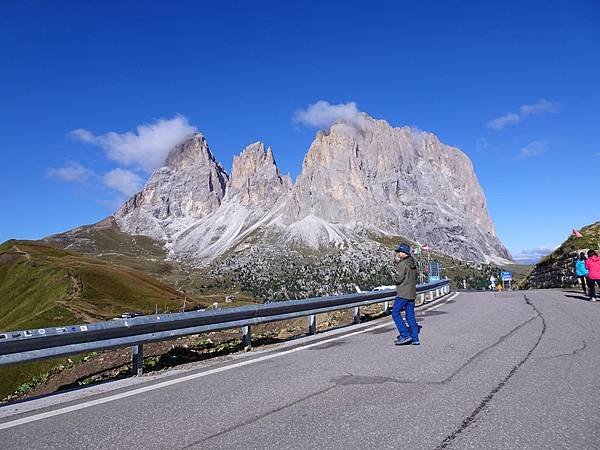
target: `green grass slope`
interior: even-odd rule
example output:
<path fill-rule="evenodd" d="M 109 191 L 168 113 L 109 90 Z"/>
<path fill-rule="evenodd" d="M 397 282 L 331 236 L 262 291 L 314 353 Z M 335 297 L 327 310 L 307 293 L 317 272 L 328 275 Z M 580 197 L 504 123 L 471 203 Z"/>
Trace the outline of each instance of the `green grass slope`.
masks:
<path fill-rule="evenodd" d="M 576 237 L 571 234 L 568 239 L 563 242 L 552 254 L 548 255 L 541 260 L 537 265 L 542 265 L 557 259 L 566 254 L 583 249 L 594 249 L 598 252 L 600 252 L 600 221 L 587 226 L 578 231 L 583 235 L 580 238 Z"/>
<path fill-rule="evenodd" d="M 12 330 L 109 319 L 126 311 L 153 312 L 157 304 L 160 311 L 181 309 L 183 295 L 174 289 L 135 269 L 52 247 L 39 242 L 10 240 L 0 246 L 0 330 Z M 193 299 L 189 299 L 188 308 L 196 304 Z"/>
<path fill-rule="evenodd" d="M 111 216 L 95 224 L 82 226 L 72 230 L 45 238 L 43 242 L 62 249 L 74 251 L 81 254 L 95 257 L 106 261 L 131 267 L 154 276 L 163 276 L 176 269 L 176 265 L 166 260 L 166 254 L 163 248 L 163 243 L 141 235 L 133 236 L 122 232 Z"/>
<path fill-rule="evenodd" d="M 555 251 L 541 259 L 536 265 L 531 273 L 523 283 L 523 288 L 537 288 L 568 287 L 577 284 L 577 279 L 574 274 L 573 265 L 579 251 L 593 249 L 600 253 L 600 221 L 584 227 L 580 231 L 582 237 L 569 236 Z"/>
<path fill-rule="evenodd" d="M 124 312 L 153 313 L 157 304 L 161 312 L 165 310 L 178 311 L 182 307 L 183 295 L 174 289 L 135 269 L 53 247 L 41 242 L 9 240 L 0 246 L 0 331 L 7 331 L 91 322 L 110 319 Z M 0 368 L 0 399 L 5 398 L 19 388 L 26 388 L 31 379 L 42 377 L 59 365 L 67 364 L 67 358 L 54 359 Z M 195 299 L 188 298 L 187 307 L 204 306 Z"/>

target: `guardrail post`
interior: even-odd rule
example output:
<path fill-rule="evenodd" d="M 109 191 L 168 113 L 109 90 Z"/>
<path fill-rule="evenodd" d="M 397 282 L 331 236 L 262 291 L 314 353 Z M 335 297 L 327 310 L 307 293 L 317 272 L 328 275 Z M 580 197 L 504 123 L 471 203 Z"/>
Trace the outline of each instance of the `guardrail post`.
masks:
<path fill-rule="evenodd" d="M 358 306 L 353 308 L 353 323 L 355 324 L 359 324 L 360 322 L 360 306 L 359 308 Z"/>
<path fill-rule="evenodd" d="M 308 316 L 308 333 L 309 335 L 313 335 L 316 334 L 316 315 L 313 314 Z"/>
<path fill-rule="evenodd" d="M 244 350 L 249 351 L 251 348 L 251 327 L 248 325 L 242 327 L 242 343 L 244 347 Z"/>
<path fill-rule="evenodd" d="M 387 314 L 389 310 L 389 301 L 385 301 L 384 303 L 383 301 L 383 310 L 384 314 Z"/>
<path fill-rule="evenodd" d="M 132 347 L 132 371 L 134 376 L 142 376 L 143 372 L 143 344 L 139 344 Z"/>

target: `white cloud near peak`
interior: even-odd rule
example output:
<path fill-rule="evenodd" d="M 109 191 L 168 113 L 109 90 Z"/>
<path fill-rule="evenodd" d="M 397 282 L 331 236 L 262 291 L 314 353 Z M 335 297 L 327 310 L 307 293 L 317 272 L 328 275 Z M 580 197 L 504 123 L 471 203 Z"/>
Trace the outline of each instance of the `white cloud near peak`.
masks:
<path fill-rule="evenodd" d="M 133 195 L 141 189 L 143 182 L 142 178 L 137 173 L 125 169 L 117 168 L 108 172 L 102 177 L 105 185 L 109 188 L 119 192 L 127 196 Z"/>
<path fill-rule="evenodd" d="M 167 155 L 172 148 L 185 140 L 189 136 L 198 130 L 192 126 L 184 116 L 178 115 L 170 119 L 158 119 L 153 122 L 137 126 L 135 132 L 130 131 L 123 133 L 118 133 L 113 131 L 100 135 L 95 135 L 88 130 L 80 128 L 71 131 L 70 136 L 74 139 L 89 144 L 98 146 L 104 149 L 108 158 L 125 166 L 137 168 L 149 173 L 163 165 Z"/>
<path fill-rule="evenodd" d="M 545 140 L 539 140 L 528 143 L 525 147 L 520 149 L 518 157 L 522 159 L 537 156 L 547 151 L 548 149 L 548 142 Z"/>
<path fill-rule="evenodd" d="M 496 118 L 492 119 L 487 122 L 488 127 L 496 130 L 500 130 L 507 126 L 519 123 L 529 116 L 537 115 L 541 115 L 549 113 L 556 113 L 559 109 L 559 104 L 555 102 L 551 102 L 541 98 L 539 101 L 533 104 L 527 104 L 521 105 L 518 112 L 510 112 Z"/>
<path fill-rule="evenodd" d="M 94 175 L 93 171 L 74 161 L 66 161 L 62 167 L 56 168 L 49 168 L 47 172 L 48 176 L 52 178 L 67 182 L 84 182 Z"/>
<path fill-rule="evenodd" d="M 344 121 L 357 126 L 362 118 L 361 112 L 359 111 L 355 102 L 351 102 L 338 104 L 331 104 L 325 100 L 320 100 L 315 103 L 310 105 L 305 109 L 294 111 L 293 120 L 295 123 L 317 128 L 327 128 L 337 121 Z"/>

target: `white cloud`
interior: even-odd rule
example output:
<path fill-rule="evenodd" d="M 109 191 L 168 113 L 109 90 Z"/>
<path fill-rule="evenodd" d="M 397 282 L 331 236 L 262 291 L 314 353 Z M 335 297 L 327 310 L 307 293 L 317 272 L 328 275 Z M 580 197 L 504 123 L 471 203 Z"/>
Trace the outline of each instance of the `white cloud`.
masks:
<path fill-rule="evenodd" d="M 89 131 L 88 130 L 79 128 L 71 131 L 70 134 L 73 139 L 88 143 L 90 143 L 94 144 L 96 140 L 95 136 Z"/>
<path fill-rule="evenodd" d="M 119 168 L 117 168 L 110 171 L 103 176 L 103 181 L 106 186 L 128 196 L 132 195 L 140 190 L 143 182 L 142 178 L 132 171 Z"/>
<path fill-rule="evenodd" d="M 293 122 L 317 128 L 327 128 L 337 121 L 344 121 L 349 123 L 354 126 L 359 125 L 362 118 L 361 112 L 358 109 L 356 103 L 351 102 L 333 105 L 324 100 L 320 100 L 315 103 L 310 105 L 304 110 L 298 110 L 294 113 Z"/>
<path fill-rule="evenodd" d="M 62 167 L 56 168 L 49 168 L 47 172 L 48 176 L 66 182 L 84 182 L 94 175 L 94 172 L 77 162 L 71 161 L 67 161 Z"/>
<path fill-rule="evenodd" d="M 536 156 L 546 152 L 548 148 L 548 144 L 546 140 L 537 140 L 539 141 L 534 141 L 528 144 L 524 147 L 520 149 L 519 158 L 528 158 Z"/>
<path fill-rule="evenodd" d="M 514 261 L 524 264 L 534 264 L 538 262 L 541 258 L 553 252 L 559 246 L 541 246 L 535 248 L 523 250 L 517 253 L 513 256 Z"/>
<path fill-rule="evenodd" d="M 515 113 L 507 113 L 507 114 L 491 120 L 487 124 L 489 128 L 493 128 L 494 129 L 499 130 L 505 127 L 505 126 L 518 123 L 521 119 L 519 115 Z"/>
<path fill-rule="evenodd" d="M 551 113 L 558 112 L 558 103 L 548 101 L 544 99 L 540 99 L 538 102 L 532 105 L 522 105 L 520 108 L 520 113 L 522 117 L 526 117 L 532 115 L 542 115 L 547 113 Z"/>
<path fill-rule="evenodd" d="M 168 152 L 175 146 L 179 144 L 189 136 L 198 130 L 189 124 L 184 116 L 178 115 L 171 119 L 159 119 L 151 123 L 137 126 L 135 132 L 128 131 L 124 133 L 110 132 L 97 136 L 85 129 L 76 129 L 69 133 L 76 140 L 101 147 L 105 150 L 108 158 L 125 166 L 136 167 L 146 172 L 150 172 L 163 165 Z"/>
<path fill-rule="evenodd" d="M 492 129 L 501 130 L 506 126 L 516 124 L 530 116 L 558 112 L 559 107 L 558 103 L 548 101 L 544 99 L 540 99 L 537 103 L 529 105 L 524 105 L 520 106 L 519 111 L 506 113 L 506 114 L 488 121 L 487 126 Z"/>

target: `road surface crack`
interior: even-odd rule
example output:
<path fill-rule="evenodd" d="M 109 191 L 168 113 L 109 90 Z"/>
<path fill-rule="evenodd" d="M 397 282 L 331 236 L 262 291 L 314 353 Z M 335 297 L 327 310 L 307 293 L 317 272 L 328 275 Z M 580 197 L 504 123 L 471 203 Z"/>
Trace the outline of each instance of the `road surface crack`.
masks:
<path fill-rule="evenodd" d="M 426 384 L 438 384 L 443 385 L 448 383 L 452 381 L 461 371 L 472 363 L 477 359 L 483 354 L 494 348 L 499 345 L 529 323 L 538 318 L 539 316 L 536 315 L 512 329 L 506 334 L 500 337 L 497 341 L 490 345 L 482 349 L 476 353 L 471 357 L 457 369 L 446 378 L 439 382 L 431 382 Z"/>
<path fill-rule="evenodd" d="M 542 357 L 536 358 L 539 359 L 553 359 L 561 357 L 567 357 L 574 356 L 581 352 L 587 348 L 587 343 L 585 340 L 582 342 L 582 346 L 572 350 L 570 352 L 553 355 Z"/>
<path fill-rule="evenodd" d="M 259 415 L 242 422 L 236 424 L 221 431 L 191 443 L 181 448 L 186 449 L 194 447 L 207 441 L 223 435 L 235 430 L 252 424 L 272 415 L 310 399 L 324 394 L 337 387 L 333 385 L 305 396 L 282 406 Z"/>
<path fill-rule="evenodd" d="M 539 317 L 542 322 L 542 329 L 535 343 L 522 360 L 515 365 L 504 379 L 488 394 L 468 417 L 464 419 L 458 429 L 444 439 L 436 448 L 436 450 L 440 450 L 449 446 L 462 432 L 475 423 L 476 419 L 480 412 L 484 410 L 489 403 L 494 397 L 507 383 L 531 356 L 540 343 L 547 329 L 547 324 L 540 310 L 538 310 L 532 302 L 524 295 L 524 301 L 537 313 L 535 318 Z"/>

